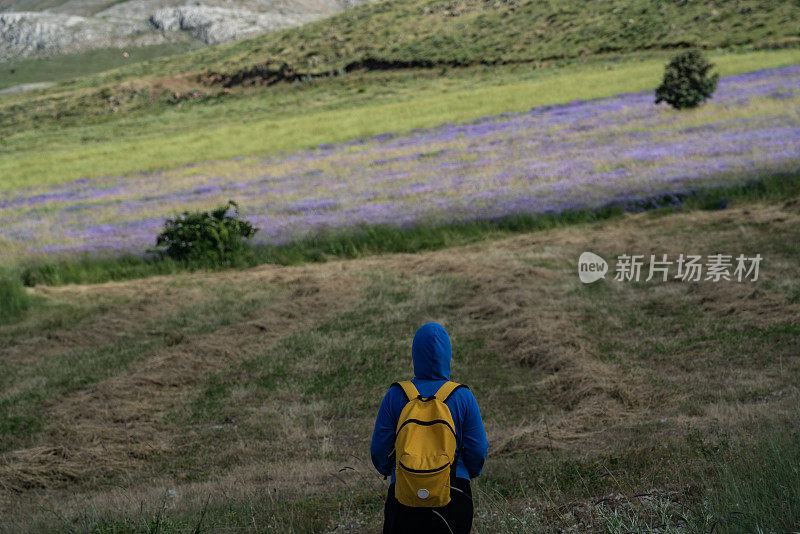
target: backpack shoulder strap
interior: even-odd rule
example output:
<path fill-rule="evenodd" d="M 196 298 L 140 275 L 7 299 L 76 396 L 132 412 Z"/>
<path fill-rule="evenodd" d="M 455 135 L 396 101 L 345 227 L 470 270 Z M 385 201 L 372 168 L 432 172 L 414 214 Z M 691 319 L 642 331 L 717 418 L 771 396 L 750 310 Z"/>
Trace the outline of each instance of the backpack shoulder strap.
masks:
<path fill-rule="evenodd" d="M 420 396 L 420 395 L 417 389 L 411 381 L 407 379 L 407 381 L 396 382 L 391 385 L 399 385 L 403 390 L 409 402 L 414 399 Z"/>
<path fill-rule="evenodd" d="M 450 381 L 448 381 L 443 384 L 435 394 L 435 397 L 442 402 L 446 402 L 453 393 L 456 390 L 463 387 L 467 387 L 469 386 Z"/>

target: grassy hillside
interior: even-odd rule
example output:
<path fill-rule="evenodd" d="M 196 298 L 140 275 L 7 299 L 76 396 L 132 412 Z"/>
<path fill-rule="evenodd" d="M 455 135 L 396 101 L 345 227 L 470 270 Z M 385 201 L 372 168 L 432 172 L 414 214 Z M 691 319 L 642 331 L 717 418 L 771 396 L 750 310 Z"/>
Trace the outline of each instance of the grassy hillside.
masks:
<path fill-rule="evenodd" d="M 285 63 L 298 73 L 326 73 L 331 70 L 360 68 L 388 68 L 413 65 L 422 66 L 484 64 L 541 61 L 591 54 L 669 48 L 693 45 L 711 48 L 750 44 L 797 43 L 800 33 L 793 25 L 798 4 L 792 1 L 705 1 L 701 2 L 667 1 L 582 0 L 569 2 L 508 0 L 395 0 L 375 4 L 343 14 L 328 21 L 234 45 L 206 57 L 203 66 L 210 70 L 228 72 L 260 62 Z"/>
<path fill-rule="evenodd" d="M 451 122 L 465 121 L 492 114 L 523 111 L 534 106 L 614 95 L 654 88 L 660 80 L 667 53 L 614 60 L 608 58 L 576 62 L 561 68 L 537 69 L 529 67 L 455 70 L 442 77 L 438 71 L 411 70 L 407 72 L 358 74 L 300 86 L 288 84 L 172 104 L 150 101 L 145 93 L 131 93 L 128 112 L 116 110 L 120 102 L 99 92 L 78 97 L 69 91 L 55 98 L 25 96 L 0 100 L 0 113 L 6 116 L 0 146 L 0 189 L 68 182 L 75 179 L 156 170 L 194 162 L 278 152 L 362 137 L 389 131 L 400 132 Z M 800 63 L 800 50 L 790 50 L 716 55 L 712 57 L 722 75 Z"/>
<path fill-rule="evenodd" d="M 443 323 L 454 338 L 453 378 L 470 384 L 480 404 L 491 446 L 483 476 L 475 482 L 476 532 L 632 532 L 659 525 L 661 533 L 714 532 L 793 531 L 800 525 L 797 461 L 800 290 L 795 270 L 800 257 L 800 197 L 776 204 L 735 204 L 725 211 L 632 215 L 622 219 L 496 239 L 436 252 L 377 257 L 292 267 L 269 266 L 241 272 L 183 275 L 92 286 L 39 287 L 31 291 L 27 318 L 0 326 L 0 518 L 12 531 L 191 532 L 199 524 L 207 530 L 262 532 L 374 532 L 378 528 L 386 484 L 369 466 L 368 444 L 378 402 L 389 383 L 411 373 L 409 354 L 413 330 L 428 319 Z M 764 259 L 758 282 L 615 282 L 612 278 L 587 286 L 578 281 L 575 261 L 587 249 L 609 259 L 624 253 L 761 254 Z"/>
<path fill-rule="evenodd" d="M 603 211 L 610 203 L 619 207 L 676 206 L 704 188 L 735 188 L 777 174 L 782 176 L 758 182 L 761 190 L 798 181 L 800 166 L 796 140 L 800 134 L 800 65 L 722 78 L 714 98 L 699 109 L 682 112 L 654 104 L 652 91 L 544 107 L 401 134 L 387 134 L 281 155 L 242 157 L 157 171 L 0 193 L 0 241 L 6 245 L 0 265 L 45 264 L 33 280 L 94 281 L 98 279 L 57 275 L 65 269 L 51 269 L 51 262 L 115 258 L 118 254 L 140 255 L 152 246 L 166 218 L 186 210 L 206 210 L 235 199 L 243 208 L 243 215 L 259 228 L 253 261 L 270 261 L 276 245 L 282 245 L 278 254 L 321 234 L 319 245 L 335 254 L 349 253 L 351 246 L 339 248 L 337 235 L 366 236 L 372 243 L 395 243 L 397 230 L 426 231 L 476 221 L 532 219 L 532 225 L 547 214 Z M 162 270 L 163 264 L 139 259 L 138 266 Z"/>
<path fill-rule="evenodd" d="M 664 109 L 664 128 L 648 139 L 655 121 L 649 96 L 626 111 L 604 102 L 621 126 L 596 113 L 577 112 L 567 131 L 593 136 L 590 144 L 555 138 L 557 120 L 538 128 L 510 126 L 508 138 L 453 147 L 431 141 L 376 157 L 352 144 L 364 168 L 398 165 L 379 176 L 391 185 L 405 168 L 411 193 L 425 193 L 421 177 L 448 188 L 437 166 L 478 163 L 479 151 L 522 167 L 520 182 L 536 184 L 540 152 L 570 165 L 582 149 L 589 160 L 558 175 L 590 191 L 609 184 L 591 174 L 622 171 L 626 162 L 664 163 L 658 178 L 714 176 L 666 165 L 707 161 L 704 153 L 741 158 L 750 183 L 679 198 L 666 207 L 635 215 L 623 211 L 653 176 L 632 171 L 643 183 L 614 206 L 473 223 L 313 235 L 282 249 L 265 247 L 255 260 L 286 263 L 215 272 L 186 272 L 174 263 L 135 259 L 37 265 L 27 277 L 42 282 L 105 280 L 103 284 L 22 287 L 19 279 L 0 279 L 0 532 L 378 532 L 387 484 L 369 463 L 369 440 L 379 400 L 391 382 L 411 374 L 410 345 L 415 328 L 427 321 L 441 322 L 453 336 L 453 378 L 470 385 L 481 407 L 490 443 L 489 459 L 475 486 L 475 533 L 783 532 L 800 530 L 800 381 L 800 279 L 800 202 L 798 173 L 769 176 L 768 152 L 748 139 L 766 139 L 791 164 L 798 116 L 795 87 L 767 84 L 760 98 L 744 90 L 688 113 Z M 247 193 L 293 215 L 318 210 L 304 191 L 286 200 L 271 194 L 294 182 L 319 191 L 325 172 L 256 167 L 257 158 L 231 159 L 462 121 L 549 104 L 653 89 L 674 47 L 703 45 L 722 76 L 800 62 L 795 0 L 657 1 L 392 0 L 358 8 L 317 23 L 229 45 L 141 63 L 0 100 L 0 195 L 15 242 L 35 241 L 48 231 L 44 219 L 62 210 L 119 242 L 123 212 L 153 202 L 150 220 L 160 222 L 171 195 L 202 204 L 204 188 L 192 180 L 204 171 L 225 196 L 222 180 L 266 182 Z M 626 254 L 657 255 L 762 255 L 758 281 L 615 281 L 613 274 L 589 286 L 579 282 L 575 261 L 587 250 L 613 261 Z M 43 185 L 118 174 L 105 189 L 97 181 L 80 180 L 54 195 Z M 135 198 L 118 198 L 128 184 L 151 188 Z M 173 177 L 185 181 L 186 192 L 159 186 Z M 711 159 L 704 169 L 739 178 Z M 476 152 L 449 161 L 448 148 Z M 201 169 L 176 166 L 224 158 Z M 405 195 L 411 212 L 422 197 Z M 359 179 L 333 159 L 327 165 Z M 672 137 L 689 132 L 679 145 L 666 144 Z M 462 134 L 444 124 L 442 137 Z M 517 143 L 537 135 L 543 145 Z M 500 152 L 496 140 L 519 149 Z"/>
<path fill-rule="evenodd" d="M 145 62 L 78 79 L 26 95 L 0 98 L 0 189 L 170 167 L 194 161 L 279 151 L 388 131 L 400 131 L 578 98 L 591 98 L 655 87 L 667 49 L 692 45 L 713 49 L 795 47 L 800 36 L 793 18 L 797 8 L 796 1 L 682 2 L 624 2 L 620 0 L 553 2 L 502 0 L 392 0 L 358 7 L 325 20 L 235 43 Z M 717 57 L 722 75 L 798 62 L 796 53 L 792 50 L 769 55 Z M 557 81 L 550 67 L 574 65 Z M 492 88 L 499 83 L 510 84 L 504 89 Z"/>
<path fill-rule="evenodd" d="M 109 70 L 159 57 L 184 53 L 201 45 L 194 43 L 177 42 L 136 48 L 112 49 L 98 49 L 79 53 L 58 55 L 53 57 L 30 58 L 0 63 L 0 90 L 20 84 L 43 82 L 57 82 Z M 125 50 L 131 55 L 127 58 L 122 57 Z"/>
<path fill-rule="evenodd" d="M 334 74 L 342 70 L 399 68 L 413 66 L 463 65 L 545 61 L 611 52 L 618 53 L 690 46 L 713 48 L 748 45 L 773 46 L 798 44 L 800 33 L 795 23 L 797 4 L 794 0 L 756 0 L 687 2 L 682 0 L 661 1 L 577 0 L 568 2 L 529 0 L 388 0 L 358 7 L 327 19 L 228 45 L 206 49 L 180 57 L 138 66 L 94 78 L 94 84 L 150 75 L 162 76 L 196 72 L 215 72 L 232 75 L 259 65 L 278 72 L 285 63 L 284 75 L 289 78 L 312 74 Z"/>

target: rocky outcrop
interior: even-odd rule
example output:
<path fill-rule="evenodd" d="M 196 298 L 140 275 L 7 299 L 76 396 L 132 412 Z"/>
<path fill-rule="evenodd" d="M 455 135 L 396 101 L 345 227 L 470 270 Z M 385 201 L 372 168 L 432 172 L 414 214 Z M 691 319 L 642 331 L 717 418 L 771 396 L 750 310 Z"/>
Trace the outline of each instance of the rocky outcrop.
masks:
<path fill-rule="evenodd" d="M 214 44 L 246 38 L 264 32 L 297 25 L 319 18 L 316 14 L 294 15 L 256 13 L 247 10 L 197 5 L 188 5 L 177 7 L 159 9 L 149 17 L 149 21 L 154 27 L 166 32 L 184 31 L 207 44 Z"/>
<path fill-rule="evenodd" d="M 69 0 L 45 11 L 13 12 L 0 12 L 0 62 L 16 58 L 74 52 L 94 48 L 150 45 L 175 40 L 196 39 L 206 44 L 216 44 L 250 37 L 263 32 L 299 25 L 324 17 L 369 0 L 206 0 L 202 3 L 183 0 L 130 0 L 119 2 L 111 0 Z"/>
<path fill-rule="evenodd" d="M 22 12 L 18 13 L 0 13 L 0 61 L 21 57 L 50 54 L 86 48 L 86 42 L 101 46 L 146 45 L 165 41 L 164 37 L 153 31 L 151 26 L 145 21 L 100 19 L 96 18 L 37 12 Z"/>

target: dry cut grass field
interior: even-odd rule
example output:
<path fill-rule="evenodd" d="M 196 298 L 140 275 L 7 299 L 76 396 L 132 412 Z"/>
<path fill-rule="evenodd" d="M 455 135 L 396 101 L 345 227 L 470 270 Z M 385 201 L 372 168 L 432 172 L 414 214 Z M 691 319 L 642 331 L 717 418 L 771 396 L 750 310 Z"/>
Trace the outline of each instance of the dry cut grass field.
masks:
<path fill-rule="evenodd" d="M 391 255 L 290 267 L 266 266 L 244 271 L 183 275 L 89 286 L 35 287 L 35 307 L 25 320 L 0 327 L 0 531 L 54 530 L 97 531 L 212 529 L 250 531 L 377 531 L 386 483 L 371 471 L 368 458 L 369 439 L 378 403 L 389 382 L 410 375 L 410 342 L 416 327 L 430 319 L 444 324 L 454 340 L 454 379 L 470 384 L 480 404 L 491 446 L 484 474 L 477 482 L 476 531 L 608 531 L 614 509 L 645 521 L 654 513 L 638 495 L 652 496 L 673 519 L 680 508 L 702 500 L 712 461 L 797 422 L 800 322 L 800 199 L 778 204 L 741 204 L 722 211 L 632 214 L 621 219 L 521 235 L 427 253 Z M 579 283 L 575 263 L 585 249 L 610 259 L 619 254 L 760 254 L 764 257 L 758 282 Z"/>

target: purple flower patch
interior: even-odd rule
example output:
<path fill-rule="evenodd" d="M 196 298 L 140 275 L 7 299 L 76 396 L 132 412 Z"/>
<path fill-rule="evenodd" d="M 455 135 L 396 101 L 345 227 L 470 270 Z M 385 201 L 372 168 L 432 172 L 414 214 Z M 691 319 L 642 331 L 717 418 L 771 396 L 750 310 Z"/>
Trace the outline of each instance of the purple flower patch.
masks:
<path fill-rule="evenodd" d="M 0 241 L 22 259 L 44 255 L 140 253 L 152 246 L 165 218 L 186 210 L 207 210 L 234 200 L 242 207 L 242 215 L 261 229 L 255 239 L 277 245 L 314 232 L 385 223 L 405 228 L 421 222 L 444 223 L 496 219 L 515 214 L 557 213 L 566 209 L 618 206 L 633 212 L 657 206 L 680 206 L 686 195 L 700 187 L 740 183 L 767 172 L 800 170 L 800 115 L 785 110 L 800 108 L 800 65 L 722 78 L 714 98 L 698 109 L 679 113 L 666 106 L 654 105 L 652 91 L 533 108 L 523 113 L 505 113 L 462 123 L 414 130 L 404 134 L 386 133 L 302 151 L 206 164 L 199 162 L 170 170 L 95 179 L 82 179 L 58 185 L 0 192 Z"/>

